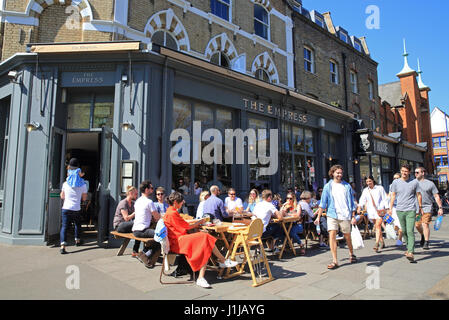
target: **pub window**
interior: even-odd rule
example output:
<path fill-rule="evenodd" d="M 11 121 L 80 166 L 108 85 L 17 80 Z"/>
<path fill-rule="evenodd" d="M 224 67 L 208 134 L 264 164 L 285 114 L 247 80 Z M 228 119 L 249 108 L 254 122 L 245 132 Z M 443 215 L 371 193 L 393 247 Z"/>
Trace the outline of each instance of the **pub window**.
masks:
<path fill-rule="evenodd" d="M 88 130 L 96 128 L 100 128 L 104 126 L 112 128 L 113 124 L 114 106 L 114 97 L 113 90 L 100 90 L 94 93 L 88 94 L 73 90 L 69 95 L 69 101 L 67 107 L 67 129 Z"/>
<path fill-rule="evenodd" d="M 213 14 L 225 20 L 229 21 L 230 4 L 230 0 L 211 0 L 210 2 L 211 10 L 212 14 Z"/>
<path fill-rule="evenodd" d="M 312 130 L 284 123 L 282 124 L 282 130 L 281 167 L 281 187 L 284 191 L 297 185 L 302 190 L 312 190 L 316 187 L 315 162 L 315 156 L 314 152 L 315 148 L 314 143 L 314 135 Z"/>
<path fill-rule="evenodd" d="M 175 38 L 171 36 L 168 32 L 164 31 L 158 31 L 153 34 L 151 41 L 156 44 L 165 47 L 175 50 L 178 50 L 178 46 L 176 41 Z"/>
<path fill-rule="evenodd" d="M 210 62 L 214 64 L 225 68 L 229 68 L 230 66 L 229 60 L 225 54 L 221 52 L 217 52 L 212 55 Z"/>
<path fill-rule="evenodd" d="M 254 6 L 254 26 L 255 34 L 265 39 L 269 40 L 269 17 L 268 13 L 264 7 L 260 5 L 256 4 Z"/>
<path fill-rule="evenodd" d="M 197 102 L 193 102 L 180 98 L 175 98 L 173 105 L 173 121 L 174 125 L 173 129 L 186 129 L 190 134 L 191 154 L 187 156 L 190 160 L 190 164 L 178 164 L 172 166 L 172 189 L 177 190 L 181 187 L 184 194 L 193 195 L 194 191 L 193 186 L 195 182 L 198 182 L 203 190 L 208 190 L 212 184 L 218 184 L 222 192 L 232 187 L 232 164 L 225 164 L 225 153 L 230 151 L 231 146 L 222 143 L 222 150 L 221 165 L 216 160 L 212 165 L 207 164 L 201 159 L 196 158 L 197 155 L 193 153 L 193 142 L 192 131 L 193 121 L 201 121 L 201 135 L 208 129 L 218 129 L 222 136 L 222 142 L 225 142 L 225 129 L 233 129 L 233 121 L 232 112 L 227 110 Z M 201 156 L 205 146 L 209 145 L 212 141 L 201 141 Z M 194 164 L 197 160 L 201 160 L 201 164 Z M 176 142 L 172 144 L 183 143 L 180 139 Z M 181 186 L 181 179 L 185 186 Z M 182 158 L 182 153 L 177 155 Z M 215 156 L 212 150 L 211 156 Z"/>

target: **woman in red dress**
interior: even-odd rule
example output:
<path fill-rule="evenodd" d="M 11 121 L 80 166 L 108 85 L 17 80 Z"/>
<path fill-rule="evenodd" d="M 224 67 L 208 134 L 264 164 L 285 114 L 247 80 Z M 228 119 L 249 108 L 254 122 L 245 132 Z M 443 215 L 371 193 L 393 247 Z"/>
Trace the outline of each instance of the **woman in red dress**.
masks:
<path fill-rule="evenodd" d="M 184 254 L 189 264 L 194 272 L 199 270 L 199 274 L 197 284 L 202 287 L 209 288 L 210 286 L 207 282 L 204 277 L 207 263 L 212 253 L 217 257 L 221 268 L 235 267 L 238 263 L 230 260 L 226 260 L 215 246 L 216 238 L 205 232 L 187 233 L 187 231 L 198 227 L 205 222 L 205 219 L 198 220 L 195 224 L 191 225 L 184 220 L 180 215 L 178 211 L 183 205 L 184 197 L 178 192 L 174 192 L 168 197 L 167 201 L 170 206 L 163 217 L 165 225 L 168 231 L 168 237 L 170 245 L 170 251 L 174 253 Z"/>

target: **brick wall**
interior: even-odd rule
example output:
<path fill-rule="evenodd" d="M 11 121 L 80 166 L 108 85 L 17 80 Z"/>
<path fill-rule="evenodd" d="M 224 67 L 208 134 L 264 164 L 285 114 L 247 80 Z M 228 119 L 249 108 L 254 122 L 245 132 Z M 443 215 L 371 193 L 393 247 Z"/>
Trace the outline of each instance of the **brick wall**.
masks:
<path fill-rule="evenodd" d="M 57 5 L 52 5 L 44 10 L 40 16 L 39 21 L 39 27 L 37 28 L 37 33 L 35 42 L 40 43 L 63 42 L 73 42 L 82 41 L 81 16 L 75 12 L 71 15 L 65 12 L 66 8 L 65 6 Z M 73 19 L 73 22 L 69 19 Z"/>

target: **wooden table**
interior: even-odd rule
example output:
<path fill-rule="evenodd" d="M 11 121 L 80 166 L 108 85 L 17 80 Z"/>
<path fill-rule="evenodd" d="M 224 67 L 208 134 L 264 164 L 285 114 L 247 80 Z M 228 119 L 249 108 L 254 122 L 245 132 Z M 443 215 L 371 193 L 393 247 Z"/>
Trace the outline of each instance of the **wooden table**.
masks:
<path fill-rule="evenodd" d="M 282 247 L 282 248 L 279 254 L 279 259 L 281 259 L 284 251 L 286 248 L 287 242 L 294 255 L 296 256 L 296 251 L 295 249 L 292 241 L 289 234 L 292 228 L 294 222 L 296 222 L 300 220 L 300 218 L 298 217 L 290 216 L 286 216 L 281 220 L 277 219 L 273 219 L 271 223 L 279 223 L 282 227 L 284 231 L 285 235 L 284 241 Z"/>

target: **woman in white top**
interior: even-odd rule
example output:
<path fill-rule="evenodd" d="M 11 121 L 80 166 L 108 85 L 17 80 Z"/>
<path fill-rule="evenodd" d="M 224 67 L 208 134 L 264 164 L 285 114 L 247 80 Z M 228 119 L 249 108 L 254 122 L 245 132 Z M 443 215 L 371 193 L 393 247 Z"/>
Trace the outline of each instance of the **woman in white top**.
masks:
<path fill-rule="evenodd" d="M 373 251 L 380 252 L 379 246 L 381 243 L 381 248 L 385 247 L 383 238 L 382 233 L 382 223 L 383 219 L 378 215 L 377 211 L 388 208 L 387 196 L 383 186 L 377 185 L 373 177 L 371 176 L 364 179 L 367 186 L 363 191 L 359 201 L 357 212 L 360 214 L 361 209 L 366 206 L 367 213 L 368 215 L 368 219 L 374 223 L 376 231 L 376 244 Z"/>
<path fill-rule="evenodd" d="M 196 218 L 198 219 L 202 219 L 203 215 L 203 211 L 204 203 L 210 196 L 210 192 L 208 191 L 202 191 L 199 197 L 199 200 L 200 202 L 197 209 Z"/>

